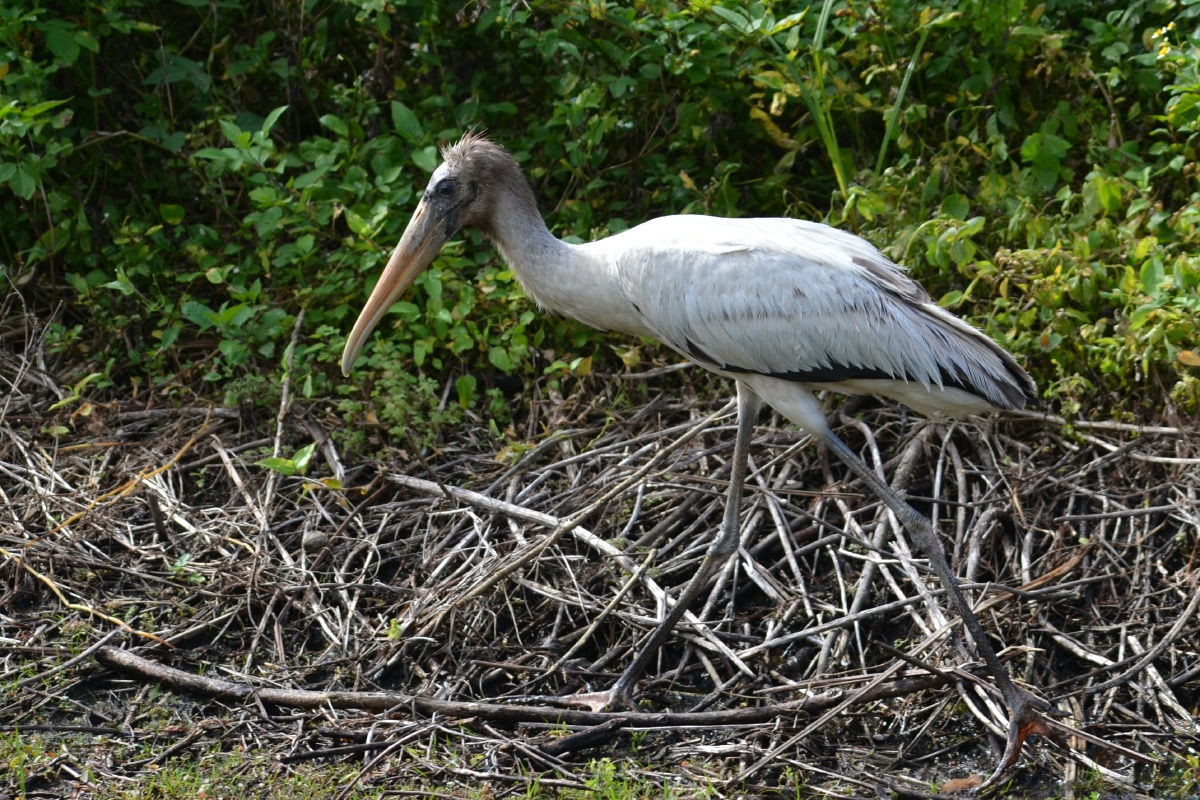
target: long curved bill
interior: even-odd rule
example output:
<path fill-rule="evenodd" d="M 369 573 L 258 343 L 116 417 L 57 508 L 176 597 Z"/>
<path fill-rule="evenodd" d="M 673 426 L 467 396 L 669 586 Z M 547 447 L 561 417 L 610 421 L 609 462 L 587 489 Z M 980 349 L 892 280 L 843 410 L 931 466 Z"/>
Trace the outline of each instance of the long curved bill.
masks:
<path fill-rule="evenodd" d="M 430 213 L 427 203 L 422 199 L 386 266 L 376 286 L 360 314 L 345 344 L 341 364 L 343 374 L 348 376 L 367 338 L 393 303 L 397 301 L 420 274 L 434 259 L 448 238 L 443 222 L 436 214 Z"/>

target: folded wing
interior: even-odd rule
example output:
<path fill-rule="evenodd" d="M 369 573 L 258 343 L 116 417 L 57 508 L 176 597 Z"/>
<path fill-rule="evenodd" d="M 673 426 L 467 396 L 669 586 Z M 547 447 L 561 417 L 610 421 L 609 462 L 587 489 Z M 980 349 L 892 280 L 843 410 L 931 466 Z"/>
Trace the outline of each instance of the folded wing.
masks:
<path fill-rule="evenodd" d="M 865 240 L 824 225 L 784 219 L 734 220 L 706 217 L 667 217 L 639 227 L 636 243 L 626 240 L 616 269 L 628 300 L 662 341 L 702 366 L 733 375 L 752 372 L 796 382 L 824 385 L 859 381 L 915 383 L 927 390 L 948 388 L 962 390 L 998 408 L 1020 408 L 1032 397 L 1033 383 L 1010 355 L 977 330 L 931 303 L 925 291 Z M 868 383 L 872 391 L 881 391 L 883 383 Z"/>

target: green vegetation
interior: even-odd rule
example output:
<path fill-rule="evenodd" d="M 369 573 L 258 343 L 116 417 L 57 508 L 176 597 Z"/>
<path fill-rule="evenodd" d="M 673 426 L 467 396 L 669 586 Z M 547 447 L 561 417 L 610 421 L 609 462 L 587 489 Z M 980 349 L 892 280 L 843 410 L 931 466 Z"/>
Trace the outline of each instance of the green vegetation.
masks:
<path fill-rule="evenodd" d="M 557 797 L 566 800 L 670 800 L 677 797 L 703 797 L 694 790 L 686 792 L 634 764 L 620 763 L 604 758 L 572 766 L 583 785 L 563 788 L 562 781 L 550 779 L 546 787 L 536 775 L 511 777 L 494 783 L 478 780 L 489 767 L 482 755 L 472 756 L 464 766 L 445 753 L 437 753 L 437 760 L 429 763 L 423 750 L 406 753 L 417 765 L 410 771 L 416 775 L 424 774 L 425 780 L 414 780 L 409 788 L 389 784 L 384 788 L 375 788 L 376 779 L 388 773 L 387 767 L 364 771 L 364 762 L 354 758 L 331 758 L 285 766 L 278 761 L 278 754 L 244 746 L 220 747 L 198 746 L 196 752 L 149 765 L 137 781 L 114 781 L 107 771 L 112 753 L 129 749 L 129 744 L 117 738 L 110 742 L 73 734 L 51 744 L 40 734 L 0 734 L 0 789 L 11 789 L 18 799 L 54 786 L 65 776 L 59 771 L 64 763 L 74 767 L 76 792 L 90 800 L 195 800 L 199 798 L 253 797 L 262 800 L 314 800 L 344 796 L 348 800 L 371 800 L 393 796 L 424 798 L 456 797 L 465 800 L 485 800 L 508 788 L 511 798 Z M 397 754 L 396 759 L 405 762 L 405 754 Z"/>
<path fill-rule="evenodd" d="M 249 747 L 200 745 L 190 754 L 173 757 L 147 767 L 144 776 L 136 781 L 114 781 L 107 771 L 114 751 L 121 752 L 130 745 L 119 738 L 108 740 L 73 734 L 50 741 L 40 734 L 7 733 L 0 736 L 0 786 L 13 791 L 16 798 L 47 790 L 74 773 L 78 795 L 93 800 L 194 800 L 198 798 L 254 797 L 263 800 L 313 800 L 343 795 L 348 800 L 366 800 L 394 796 L 482 800 L 509 788 L 508 796 L 530 800 L 547 796 L 567 800 L 660 800 L 720 796 L 720 789 L 704 785 L 701 758 L 689 780 L 673 782 L 637 763 L 601 758 L 571 765 L 572 773 L 582 781 L 583 788 L 564 787 L 561 779 L 520 778 L 521 769 L 500 773 L 509 780 L 479 781 L 488 768 L 483 754 L 476 754 L 461 764 L 445 751 L 436 753 L 431 762 L 423 750 L 407 751 L 414 780 L 396 785 L 387 767 L 363 771 L 364 762 L 351 757 L 318 760 L 286 766 L 277 761 L 278 754 Z M 1192 758 L 1188 765 L 1163 776 L 1153 784 L 1157 797 L 1193 797 L 1199 774 Z M 1074 786 L 1074 797 L 1101 799 L 1116 797 L 1096 772 L 1084 772 Z M 809 778 L 801 771 L 785 768 L 778 796 L 810 797 Z M 1052 798 L 1063 796 L 1048 787 L 1028 796 Z M 146 758 L 154 757 L 154 747 L 144 748 Z M 65 774 L 61 768 L 65 763 L 73 769 Z"/>
<path fill-rule="evenodd" d="M 343 415 L 373 415 L 393 429 L 412 418 L 453 421 L 464 407 L 479 406 L 502 420 L 512 411 L 496 386 L 501 376 L 562 378 L 594 368 L 619 369 L 640 354 L 579 325 L 536 313 L 497 255 L 474 238 L 451 246 L 368 345 L 363 368 L 347 382 L 334 369 L 344 336 L 438 159 L 436 147 L 479 125 L 510 147 L 527 167 L 553 229 L 565 237 L 594 238 L 664 213 L 804 216 L 857 230 L 910 268 L 943 304 L 983 325 L 1031 366 L 1047 399 L 1072 411 L 1104 415 L 1152 395 L 1193 411 L 1200 400 L 1195 347 L 1200 304 L 1200 210 L 1196 151 L 1200 120 L 1200 6 L 1190 0 L 1138 0 L 1113 6 L 1079 0 L 856 3 L 568 2 L 255 2 L 33 2 L 0 8 L 0 274 L 44 318 L 65 303 L 49 330 L 49 350 L 92 399 L 150 390 L 180 401 L 196 396 L 271 403 L 299 311 L 305 310 L 292 379 L 304 397 L 336 399 Z M 458 402 L 438 402 L 450 381 Z"/>
<path fill-rule="evenodd" d="M 272 755 L 241 748 L 230 752 L 212 748 L 194 758 L 177 758 L 149 767 L 144 778 L 135 782 L 114 781 L 89 764 L 78 770 L 76 783 L 83 796 L 100 800 L 188 800 L 242 796 L 262 797 L 266 800 L 314 800 L 333 796 L 344 783 L 354 779 L 360 770 L 354 763 L 302 765 L 300 770 L 281 767 Z M 0 787 L 6 777 L 15 797 L 36 796 L 62 779 L 61 764 L 80 766 L 79 752 L 95 756 L 102 771 L 103 759 L 113 750 L 127 749 L 125 743 L 115 744 L 77 735 L 52 743 L 37 734 L 10 733 L 0 737 Z M 373 800 L 383 795 L 379 792 L 359 788 L 347 796 L 353 800 Z"/>

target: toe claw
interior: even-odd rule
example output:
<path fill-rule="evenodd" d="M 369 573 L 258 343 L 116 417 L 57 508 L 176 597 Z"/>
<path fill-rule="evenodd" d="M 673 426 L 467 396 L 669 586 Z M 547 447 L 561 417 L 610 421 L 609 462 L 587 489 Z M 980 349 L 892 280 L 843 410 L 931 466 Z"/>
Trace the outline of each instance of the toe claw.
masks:
<path fill-rule="evenodd" d="M 618 691 L 614 688 L 606 691 L 592 692 L 560 696 L 553 698 L 556 702 L 569 706 L 581 708 L 594 712 L 625 710 L 635 711 L 639 710 L 627 692 Z"/>
<path fill-rule="evenodd" d="M 1018 697 L 1010 698 L 1009 703 L 1010 719 L 1005 750 L 995 770 L 979 787 L 979 791 L 986 789 L 998 782 L 1004 773 L 1019 760 L 1026 738 L 1035 734 L 1047 737 L 1052 733 L 1052 729 L 1045 721 L 1039 709 L 1049 708 L 1044 702 L 1022 691 Z"/>

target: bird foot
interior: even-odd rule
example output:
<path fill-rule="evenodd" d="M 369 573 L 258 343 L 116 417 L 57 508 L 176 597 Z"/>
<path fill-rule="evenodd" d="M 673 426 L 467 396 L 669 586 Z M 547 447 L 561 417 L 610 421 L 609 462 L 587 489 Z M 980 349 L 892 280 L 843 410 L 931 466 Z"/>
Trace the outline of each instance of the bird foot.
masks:
<path fill-rule="evenodd" d="M 606 691 L 594 692 L 575 695 L 562 699 L 567 703 L 587 708 L 595 712 L 608 711 L 638 711 L 639 709 L 628 692 L 618 691 L 616 687 Z"/>
<path fill-rule="evenodd" d="M 541 696 L 537 698 L 540 702 L 547 702 L 573 708 L 578 708 L 597 713 L 605 711 L 639 711 L 628 691 L 615 686 L 609 690 L 565 695 Z"/>
<path fill-rule="evenodd" d="M 1008 698 L 1010 718 L 1005 749 L 1000 761 L 992 774 L 978 787 L 977 791 L 982 791 L 998 783 L 1004 774 L 1019 760 L 1025 740 L 1031 735 L 1052 736 L 1054 730 L 1043 714 L 1053 712 L 1052 707 L 1044 701 L 1017 688 L 1013 696 Z"/>

